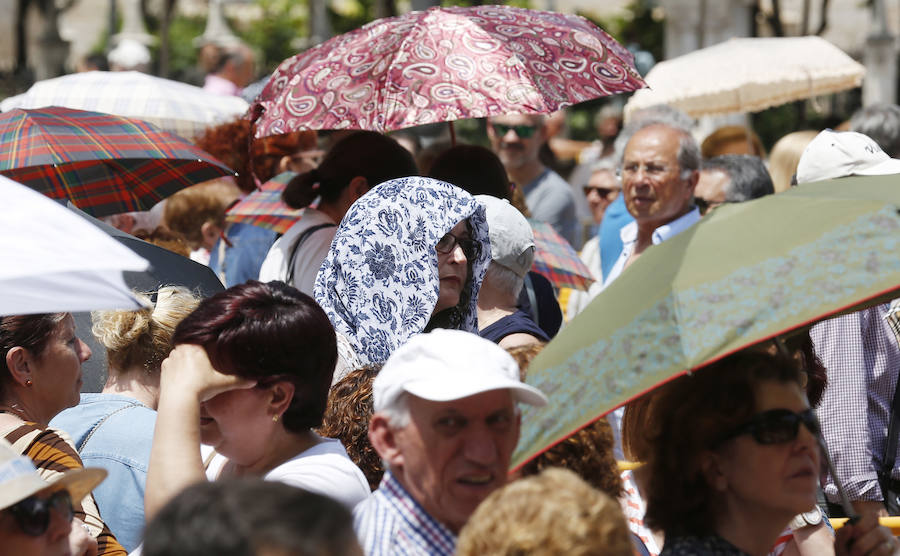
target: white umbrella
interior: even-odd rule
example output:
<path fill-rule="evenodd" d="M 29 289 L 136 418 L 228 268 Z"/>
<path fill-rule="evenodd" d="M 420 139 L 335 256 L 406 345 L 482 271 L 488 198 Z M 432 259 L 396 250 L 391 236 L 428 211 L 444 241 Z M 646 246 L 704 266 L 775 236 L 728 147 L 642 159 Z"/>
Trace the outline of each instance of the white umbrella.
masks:
<path fill-rule="evenodd" d="M 232 120 L 243 115 L 247 111 L 248 103 L 236 96 L 212 94 L 198 87 L 134 71 L 124 72 L 110 72 L 94 71 L 67 75 L 37 82 L 26 93 L 5 99 L 0 105 L 0 110 L 5 112 L 14 108 L 40 108 L 48 106 L 60 106 L 68 108 L 100 112 L 148 121 L 167 131 L 192 139 L 200 134 L 209 126 Z"/>
<path fill-rule="evenodd" d="M 757 111 L 788 102 L 836 92 L 860 86 L 866 69 L 830 42 L 816 36 L 781 38 L 736 38 L 659 63 L 652 68 L 645 78 L 648 88 L 636 91 L 625 107 L 626 118 L 635 110 L 659 104 L 668 104 L 694 116 Z"/>
<path fill-rule="evenodd" d="M 123 280 L 122 271 L 142 271 L 148 269 L 148 262 L 81 217 L 45 196 L 4 177 L 0 177 L 0 197 L 3 201 L 3 214 L 0 218 L 0 278 L 0 315 L 6 315 L 119 308 L 135 309 L 143 306 L 133 296 Z"/>

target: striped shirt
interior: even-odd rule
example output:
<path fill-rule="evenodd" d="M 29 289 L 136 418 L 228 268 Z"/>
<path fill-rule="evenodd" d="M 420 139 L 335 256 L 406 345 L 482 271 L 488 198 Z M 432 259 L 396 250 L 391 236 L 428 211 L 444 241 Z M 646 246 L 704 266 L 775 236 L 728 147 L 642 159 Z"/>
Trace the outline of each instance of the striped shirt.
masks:
<path fill-rule="evenodd" d="M 432 518 L 410 495 L 392 475 L 390 471 L 386 471 L 378 489 L 368 498 L 356 506 L 354 513 L 354 526 L 364 553 L 368 556 L 393 555 L 427 555 L 450 556 L 455 552 L 456 536 L 442 524 Z"/>
<path fill-rule="evenodd" d="M 44 429 L 35 423 L 28 422 L 6 433 L 5 438 L 22 455 L 30 457 L 44 480 L 51 481 L 67 471 L 84 467 L 82 462 L 71 441 L 64 432 L 48 428 Z M 75 507 L 75 517 L 82 520 L 88 527 L 92 535 L 98 542 L 98 556 L 125 556 L 126 552 L 102 520 L 92 495 L 88 494 L 81 502 L 79 507 L 78 501 L 72 500 Z"/>

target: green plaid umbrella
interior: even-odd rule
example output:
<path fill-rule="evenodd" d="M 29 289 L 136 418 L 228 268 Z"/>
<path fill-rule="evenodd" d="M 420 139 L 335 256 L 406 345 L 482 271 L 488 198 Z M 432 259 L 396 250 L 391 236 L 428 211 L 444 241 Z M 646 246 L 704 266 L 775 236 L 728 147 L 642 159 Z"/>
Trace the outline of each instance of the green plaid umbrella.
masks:
<path fill-rule="evenodd" d="M 67 198 L 81 209 L 95 216 L 148 209 L 164 198 L 189 185 L 233 174 L 231 169 L 178 136 L 161 131 L 146 122 L 106 114 L 56 107 L 32 110 L 14 109 L 0 115 L 0 173 L 54 198 Z"/>
<path fill-rule="evenodd" d="M 524 407 L 519 445 L 512 461 L 518 466 L 625 403 L 686 372 L 695 370 L 751 345 L 800 329 L 827 317 L 864 308 L 898 296 L 900 289 L 900 175 L 850 178 L 807 184 L 753 201 L 720 206 L 694 226 L 662 244 L 652 246 L 557 335 L 530 365 L 526 382 L 546 392 L 551 402 L 544 408 Z"/>

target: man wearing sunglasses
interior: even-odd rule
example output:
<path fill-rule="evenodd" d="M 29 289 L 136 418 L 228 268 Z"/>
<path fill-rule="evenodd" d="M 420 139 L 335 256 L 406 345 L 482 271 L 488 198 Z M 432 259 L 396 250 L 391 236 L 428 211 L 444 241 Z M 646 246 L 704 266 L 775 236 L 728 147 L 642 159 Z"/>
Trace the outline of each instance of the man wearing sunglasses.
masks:
<path fill-rule="evenodd" d="M 759 157 L 752 155 L 729 154 L 714 157 L 703 162 L 698 183 L 694 195 L 695 201 L 702 215 L 723 204 L 743 202 L 774 193 L 773 182 L 763 162 Z"/>
<path fill-rule="evenodd" d="M 503 164 L 512 183 L 521 188 L 532 217 L 536 220 L 548 223 L 576 249 L 582 244 L 577 236 L 577 222 L 574 197 L 570 186 L 561 176 L 543 164 L 539 157 L 541 147 L 548 140 L 544 116 L 514 114 L 494 117 L 488 120 L 487 131 L 493 149 Z"/>
<path fill-rule="evenodd" d="M 77 520 L 73 527 L 73 501 L 78 502 L 92 491 L 106 476 L 105 469 L 85 468 L 67 471 L 49 483 L 43 480 L 30 459 L 17 453 L 7 441 L 0 439 L 0 553 L 21 556 L 83 556 L 97 553 L 97 543 Z"/>

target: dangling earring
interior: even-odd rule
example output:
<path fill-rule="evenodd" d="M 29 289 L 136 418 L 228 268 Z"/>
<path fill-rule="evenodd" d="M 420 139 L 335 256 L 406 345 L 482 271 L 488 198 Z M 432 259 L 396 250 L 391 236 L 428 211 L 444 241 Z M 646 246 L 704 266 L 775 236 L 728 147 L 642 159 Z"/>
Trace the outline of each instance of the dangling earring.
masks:
<path fill-rule="evenodd" d="M 30 387 L 34 384 L 33 383 L 31 379 L 26 379 L 25 381 L 25 385 L 26 387 Z"/>

